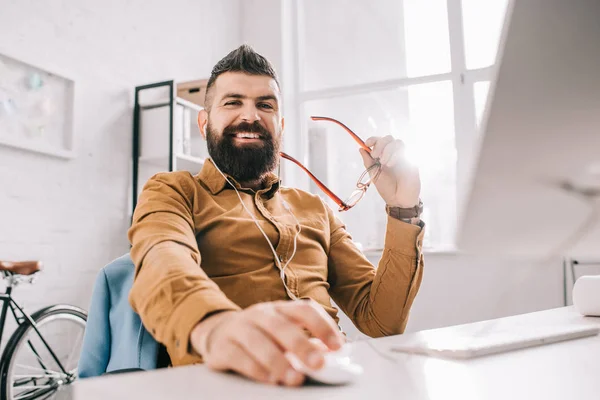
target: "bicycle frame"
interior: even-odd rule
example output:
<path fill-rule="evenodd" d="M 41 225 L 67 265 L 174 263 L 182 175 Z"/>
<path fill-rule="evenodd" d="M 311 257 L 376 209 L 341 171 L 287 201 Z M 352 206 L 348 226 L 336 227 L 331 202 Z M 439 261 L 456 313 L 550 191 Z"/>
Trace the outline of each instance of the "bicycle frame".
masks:
<path fill-rule="evenodd" d="M 66 371 L 62 364 L 39 330 L 35 322 L 11 296 L 14 283 L 13 278 L 14 275 L 8 272 L 2 271 L 4 276 L 8 281 L 7 287 L 5 292 L 0 294 L 0 301 L 2 301 L 2 308 L 0 314 L 0 344 L 2 339 L 7 315 L 7 310 L 10 308 L 12 314 L 19 327 L 27 321 L 32 327 L 47 349 L 52 357 L 59 367 L 62 373 L 63 373 L 70 377 L 72 375 L 67 371 Z M 36 354 L 38 354 L 32 343 L 28 340 L 27 342 L 31 350 Z M 16 310 L 17 310 L 21 313 L 22 317 L 18 317 Z M 45 368 L 44 364 L 40 365 Z"/>

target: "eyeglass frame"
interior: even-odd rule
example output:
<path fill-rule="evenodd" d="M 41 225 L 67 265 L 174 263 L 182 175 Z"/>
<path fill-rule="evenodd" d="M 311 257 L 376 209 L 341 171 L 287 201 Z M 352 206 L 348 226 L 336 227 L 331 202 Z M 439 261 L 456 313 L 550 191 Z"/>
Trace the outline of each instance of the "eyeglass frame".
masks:
<path fill-rule="evenodd" d="M 307 168 L 300 162 L 293 157 L 283 152 L 279 152 L 280 156 L 298 165 L 317 185 L 321 190 L 339 206 L 339 211 L 346 211 L 355 206 L 364 196 L 369 186 L 378 178 L 381 171 L 381 164 L 378 159 L 374 159 L 375 163 L 369 167 L 362 173 L 357 182 L 355 189 L 345 202 L 339 197 L 324 184 Z M 335 123 L 342 127 L 359 145 L 359 146 L 370 154 L 372 151 L 359 136 L 343 123 L 333 118 L 318 116 L 309 117 L 314 121 L 327 121 Z M 376 168 L 378 168 L 374 175 L 365 184 L 361 181 Z M 354 198 L 354 196 L 359 196 L 350 203 L 349 200 Z"/>

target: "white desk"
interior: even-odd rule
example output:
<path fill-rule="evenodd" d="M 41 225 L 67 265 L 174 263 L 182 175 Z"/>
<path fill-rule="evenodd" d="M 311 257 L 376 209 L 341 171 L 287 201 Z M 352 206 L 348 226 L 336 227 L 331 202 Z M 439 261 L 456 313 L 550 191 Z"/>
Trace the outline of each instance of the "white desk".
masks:
<path fill-rule="evenodd" d="M 160 400 L 197 399 L 370 399 L 458 399 L 462 400 L 507 399 L 593 399 L 600 400 L 600 336 L 580 339 L 463 361 L 445 360 L 417 355 L 408 355 L 386 351 L 401 336 L 393 336 L 369 341 L 356 343 L 353 354 L 355 360 L 363 365 L 365 372 L 356 383 L 343 387 L 307 386 L 296 388 L 274 387 L 255 383 L 235 375 L 214 372 L 201 365 L 109 376 L 78 381 L 61 393 L 60 398 L 80 400 L 129 399 Z M 563 324 L 580 323 L 600 325 L 600 318 L 585 318 L 576 313 L 572 306 L 500 319 L 501 323 L 530 324 Z M 372 347 L 388 355 L 390 359 L 381 357 Z"/>

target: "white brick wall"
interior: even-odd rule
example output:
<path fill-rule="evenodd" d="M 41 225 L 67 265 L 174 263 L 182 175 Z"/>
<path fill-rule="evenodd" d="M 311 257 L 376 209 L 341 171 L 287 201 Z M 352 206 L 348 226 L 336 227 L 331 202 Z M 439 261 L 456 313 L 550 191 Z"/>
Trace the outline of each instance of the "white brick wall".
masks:
<path fill-rule="evenodd" d="M 485 257 L 462 254 L 427 254 L 425 258 L 425 265 L 423 281 L 411 311 L 406 331 L 411 332 L 515 315 L 563 306 L 562 262 L 558 259 L 546 262 L 496 257 Z M 345 316 L 341 316 L 341 325 L 351 339 L 355 339 L 364 337 Z M 379 257 L 369 257 L 372 262 L 377 265 Z M 570 288 L 568 295 L 570 304 Z"/>
<path fill-rule="evenodd" d="M 128 209 L 130 175 L 133 86 L 166 79 L 186 80 L 206 77 L 215 62 L 240 43 L 240 0 L 134 0 L 66 0 L 62 1 L 24 0 L 0 0 L 0 53 L 57 73 L 75 81 L 75 133 L 77 157 L 73 160 L 62 160 L 0 146 L 0 259 L 42 259 L 46 270 L 34 286 L 17 288 L 16 297 L 31 311 L 48 304 L 66 302 L 87 308 L 95 273 L 110 260 L 129 250 L 126 232 L 129 224 Z"/>

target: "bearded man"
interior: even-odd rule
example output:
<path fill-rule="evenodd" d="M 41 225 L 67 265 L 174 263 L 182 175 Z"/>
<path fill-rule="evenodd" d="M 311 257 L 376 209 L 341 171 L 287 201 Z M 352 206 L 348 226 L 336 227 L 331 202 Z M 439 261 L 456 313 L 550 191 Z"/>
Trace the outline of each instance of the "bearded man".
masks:
<path fill-rule="evenodd" d="M 245 44 L 233 51 L 215 65 L 207 85 L 205 109 L 198 114 L 198 125 L 207 142 L 210 156 L 197 176 L 181 171 L 157 174 L 147 182 L 137 204 L 129 234 L 136 275 L 129 299 L 148 331 L 165 346 L 173 366 L 204 362 L 211 368 L 223 371 L 231 370 L 260 382 L 293 386 L 302 384 L 305 377 L 291 366 L 284 353 L 292 352 L 310 368 L 322 368 L 326 351 L 339 349 L 345 339 L 338 326 L 338 305 L 361 332 L 372 337 L 400 334 L 404 331 L 410 309 L 422 279 L 423 263 L 421 250 L 424 226 L 420 219 L 420 182 L 418 171 L 405 160 L 402 142 L 391 137 L 371 137 L 360 151 L 365 167 L 374 175 L 373 183 L 387 205 L 388 217 L 384 250 L 378 268 L 371 264 L 354 243 L 342 222 L 319 196 L 294 188 L 282 186 L 276 171 L 279 164 L 284 125 L 281 109 L 281 91 L 275 72 L 269 61 Z"/>

